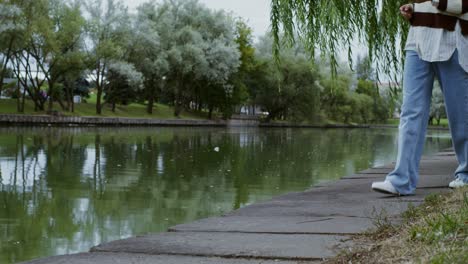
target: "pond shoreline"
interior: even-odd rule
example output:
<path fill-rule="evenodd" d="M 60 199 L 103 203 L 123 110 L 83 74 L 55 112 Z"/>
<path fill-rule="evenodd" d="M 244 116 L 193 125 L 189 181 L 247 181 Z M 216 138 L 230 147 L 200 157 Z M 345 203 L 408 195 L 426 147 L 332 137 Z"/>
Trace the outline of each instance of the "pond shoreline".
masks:
<path fill-rule="evenodd" d="M 114 126 L 141 127 L 145 126 L 152 127 L 249 127 L 272 128 L 315 128 L 320 129 L 357 128 L 361 129 L 366 128 L 383 128 L 396 129 L 399 125 L 375 124 L 326 124 L 322 125 L 306 124 L 301 124 L 289 122 L 272 122 L 266 123 L 254 118 L 242 117 L 244 118 L 235 118 L 227 120 L 217 119 L 212 120 L 204 119 L 167 119 L 145 118 L 110 117 L 76 116 L 33 115 L 14 114 L 0 114 L 0 126 L 8 125 L 29 126 L 48 126 L 71 127 L 91 127 Z M 429 130 L 449 131 L 449 127 L 428 126 Z"/>
<path fill-rule="evenodd" d="M 92 117 L 55 116 L 51 115 L 33 115 L 11 114 L 0 114 L 0 125 L 49 126 L 175 126 L 198 127 L 240 127 L 244 126 L 249 127 L 291 128 L 370 128 L 370 125 L 333 124 L 319 125 L 303 124 L 278 122 L 268 123 L 262 123 L 257 119 L 239 118 L 227 120 L 181 119 L 161 119 L 139 118 Z"/>

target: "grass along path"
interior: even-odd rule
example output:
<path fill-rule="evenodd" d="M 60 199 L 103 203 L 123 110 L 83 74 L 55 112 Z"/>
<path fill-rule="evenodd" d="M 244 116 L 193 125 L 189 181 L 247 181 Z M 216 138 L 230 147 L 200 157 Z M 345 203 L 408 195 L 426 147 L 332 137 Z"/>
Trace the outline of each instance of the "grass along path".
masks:
<path fill-rule="evenodd" d="M 134 103 L 127 106 L 117 105 L 115 112 L 112 112 L 109 105 L 104 106 L 101 117 L 118 117 L 141 118 L 168 119 L 175 119 L 173 112 L 173 108 L 166 105 L 159 104 L 155 104 L 153 114 L 151 115 L 146 112 L 146 105 Z M 65 111 L 59 111 L 66 116 L 97 116 L 94 103 L 85 103 L 75 104 L 75 112 L 73 113 Z M 16 99 L 0 99 L 0 114 L 18 114 L 17 110 Z M 207 115 L 204 113 L 197 113 L 183 112 L 180 116 L 181 119 L 206 119 Z M 45 114 L 45 111 L 35 112 L 33 102 L 28 99 L 25 103 L 25 110 L 24 114 Z M 55 107 L 59 107 L 57 103 Z"/>
<path fill-rule="evenodd" d="M 418 207 L 410 208 L 403 216 L 403 222 L 400 226 L 393 225 L 384 217 L 376 222 L 376 230 L 365 235 L 354 237 L 359 246 L 341 254 L 337 257 L 326 262 L 329 263 L 432 263 L 463 264 L 468 263 L 468 188 L 463 188 L 444 195 L 436 194 L 426 197 L 424 204 Z"/>
<path fill-rule="evenodd" d="M 437 125 L 435 120 L 433 125 L 430 125 L 430 127 L 441 127 L 448 128 L 448 119 L 444 118 L 446 119 L 441 119 L 440 125 Z M 390 119 L 384 124 L 389 125 L 393 125 L 398 126 L 400 122 L 400 120 L 398 119 Z"/>

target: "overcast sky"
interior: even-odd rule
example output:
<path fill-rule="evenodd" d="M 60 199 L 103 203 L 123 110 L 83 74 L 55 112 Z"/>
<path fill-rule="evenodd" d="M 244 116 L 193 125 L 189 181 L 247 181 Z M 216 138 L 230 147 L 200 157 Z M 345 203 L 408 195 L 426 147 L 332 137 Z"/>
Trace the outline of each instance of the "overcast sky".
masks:
<path fill-rule="evenodd" d="M 228 12 L 232 12 L 236 16 L 244 18 L 247 22 L 250 27 L 254 30 L 254 34 L 256 37 L 260 36 L 264 34 L 269 30 L 270 24 L 270 0 L 199 0 L 199 2 L 204 3 L 208 7 L 214 9 L 222 9 Z M 132 12 L 139 5 L 145 2 L 152 1 L 158 1 L 156 0 L 122 0 L 129 8 Z"/>

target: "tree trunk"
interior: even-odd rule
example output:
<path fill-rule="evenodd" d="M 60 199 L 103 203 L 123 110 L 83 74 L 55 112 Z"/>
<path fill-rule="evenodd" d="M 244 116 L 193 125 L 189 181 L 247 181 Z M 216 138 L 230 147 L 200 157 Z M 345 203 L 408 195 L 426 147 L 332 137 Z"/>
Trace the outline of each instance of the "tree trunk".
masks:
<path fill-rule="evenodd" d="M 70 91 L 68 83 L 65 80 L 64 86 L 65 84 L 65 94 L 66 104 L 65 109 L 66 111 L 70 111 L 71 109 L 72 98 L 70 94 Z"/>
<path fill-rule="evenodd" d="M 175 117 L 179 117 L 182 110 L 182 105 L 180 93 L 179 88 L 177 88 L 175 92 L 174 110 L 174 115 Z"/>
<path fill-rule="evenodd" d="M 112 112 L 116 113 L 115 112 L 116 106 L 116 103 L 114 102 L 112 102 Z"/>
<path fill-rule="evenodd" d="M 99 86 L 101 85 L 97 85 L 97 94 L 96 109 L 96 113 L 99 115 L 101 115 L 102 111 L 101 102 L 102 91 L 102 87 Z"/>
<path fill-rule="evenodd" d="M 181 104 L 178 100 L 176 100 L 175 105 L 174 115 L 175 117 L 179 117 L 181 112 L 182 105 Z"/>
<path fill-rule="evenodd" d="M 214 108 L 211 104 L 209 107 L 209 112 L 208 117 L 211 121 L 212 118 L 212 115 Z"/>
<path fill-rule="evenodd" d="M 4 80 L 7 69 L 7 66 L 9 62 L 11 53 L 13 45 L 15 38 L 16 37 L 12 37 L 10 40 L 9 46 L 5 56 L 5 61 L 1 67 L 2 67 L 0 77 L 0 96 L 1 96 L 3 88 L 3 80 Z"/>
<path fill-rule="evenodd" d="M 154 100 L 154 98 L 152 94 L 151 94 L 149 98 L 148 97 L 147 113 L 149 114 L 153 114 Z"/>
<path fill-rule="evenodd" d="M 21 108 L 21 112 L 24 113 L 25 109 L 25 103 L 26 93 L 27 92 L 23 91 L 22 96 Z"/>
<path fill-rule="evenodd" d="M 54 86 L 53 82 L 50 82 L 49 85 L 49 92 L 48 94 L 49 98 L 48 107 L 48 111 L 52 111 L 53 107 L 53 86 Z"/>
<path fill-rule="evenodd" d="M 58 98 L 57 100 L 59 104 L 60 105 L 62 110 L 65 110 L 66 108 L 66 107 L 63 102 L 61 98 Z"/>
<path fill-rule="evenodd" d="M 23 96 L 20 96 L 20 86 L 18 81 L 16 89 L 17 99 L 17 112 L 21 113 L 22 112 L 21 105 L 21 97 Z M 0 93 L 1 95 L 1 91 L 0 89 Z"/>

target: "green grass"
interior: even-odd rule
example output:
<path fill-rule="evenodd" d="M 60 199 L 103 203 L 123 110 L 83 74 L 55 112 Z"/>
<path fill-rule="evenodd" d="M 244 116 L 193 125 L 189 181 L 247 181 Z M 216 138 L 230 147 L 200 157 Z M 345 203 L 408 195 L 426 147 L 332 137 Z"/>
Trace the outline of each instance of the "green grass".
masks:
<path fill-rule="evenodd" d="M 363 236 L 356 236 L 354 240 L 358 246 L 341 254 L 335 258 L 331 259 L 326 263 L 432 263 L 436 264 L 468 263 L 468 188 L 463 188 L 444 195 L 436 194 L 427 196 L 424 203 L 417 207 L 412 206 L 403 215 L 403 223 L 399 225 L 394 225 L 384 219 L 378 223 L 385 223 L 376 226 L 377 229 Z"/>
<path fill-rule="evenodd" d="M 434 125 L 432 125 L 430 126 L 437 127 L 448 127 L 448 119 L 441 119 L 441 121 L 439 125 L 436 124 L 436 121 L 434 121 Z M 400 119 L 390 119 L 385 123 L 388 125 L 393 125 L 398 126 L 400 122 Z"/>
<path fill-rule="evenodd" d="M 173 112 L 173 108 L 169 106 L 161 104 L 155 104 L 152 116 L 146 112 L 146 104 L 138 104 L 136 103 L 125 106 L 117 105 L 115 112 L 112 112 L 109 105 L 104 106 L 101 116 L 104 117 L 118 117 L 141 118 L 168 119 L 175 119 Z M 75 112 L 72 113 L 64 111 L 60 111 L 62 115 L 71 116 L 98 116 L 96 113 L 95 105 L 90 97 L 87 103 L 75 104 Z M 18 114 L 16 104 L 16 100 L 12 99 L 0 99 L 0 114 Z M 204 113 L 200 113 L 182 112 L 180 116 L 181 119 L 206 119 L 207 115 Z M 45 111 L 37 112 L 34 111 L 34 105 L 32 101 L 27 100 L 25 103 L 25 114 L 45 114 Z M 55 107 L 59 107 L 56 102 Z"/>

